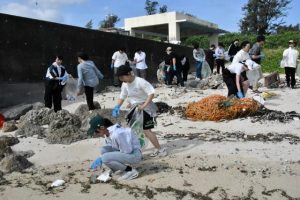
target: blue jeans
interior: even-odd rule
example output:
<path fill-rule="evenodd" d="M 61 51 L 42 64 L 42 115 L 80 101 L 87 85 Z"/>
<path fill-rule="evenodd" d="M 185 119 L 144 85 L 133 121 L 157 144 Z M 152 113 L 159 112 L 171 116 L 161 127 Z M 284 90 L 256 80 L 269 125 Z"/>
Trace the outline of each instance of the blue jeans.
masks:
<path fill-rule="evenodd" d="M 196 61 L 196 77 L 200 79 L 202 79 L 201 74 L 202 66 L 203 62 L 199 61 Z"/>
<path fill-rule="evenodd" d="M 133 150 L 133 152 L 129 154 L 125 153 L 122 153 L 118 150 L 114 149 L 110 146 L 104 146 L 101 151 L 103 164 L 104 164 L 108 167 L 114 172 L 119 171 L 117 170 L 124 171 L 128 165 L 135 164 L 139 163 L 142 159 L 142 154 L 140 150 L 138 149 Z"/>

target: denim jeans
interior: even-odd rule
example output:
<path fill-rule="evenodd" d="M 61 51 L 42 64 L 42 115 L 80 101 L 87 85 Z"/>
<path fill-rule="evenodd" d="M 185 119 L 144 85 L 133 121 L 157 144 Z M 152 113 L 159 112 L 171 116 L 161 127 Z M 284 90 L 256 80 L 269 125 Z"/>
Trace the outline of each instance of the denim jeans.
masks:
<path fill-rule="evenodd" d="M 124 171 L 128 165 L 135 164 L 139 163 L 142 159 L 142 154 L 140 150 L 138 149 L 133 150 L 133 152 L 129 154 L 125 153 L 122 153 L 118 150 L 114 149 L 110 146 L 104 146 L 101 151 L 103 164 L 104 164 L 108 167 L 114 172 L 119 171 L 117 170 Z"/>
<path fill-rule="evenodd" d="M 196 61 L 196 77 L 200 79 L 202 79 L 201 74 L 202 66 L 203 62 L 199 61 Z"/>

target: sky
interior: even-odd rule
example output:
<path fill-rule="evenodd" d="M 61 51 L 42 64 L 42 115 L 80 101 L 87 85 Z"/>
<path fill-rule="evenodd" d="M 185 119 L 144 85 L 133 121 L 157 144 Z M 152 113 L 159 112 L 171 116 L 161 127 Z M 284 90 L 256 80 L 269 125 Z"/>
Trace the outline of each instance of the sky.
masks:
<path fill-rule="evenodd" d="M 76 26 L 83 27 L 91 20 L 93 21 L 93 28 L 97 28 L 100 21 L 104 19 L 109 14 L 116 14 L 121 20 L 115 25 L 118 27 L 124 27 L 124 18 L 141 16 L 147 14 L 144 8 L 145 4 L 145 0 L 0 0 L 0 13 L 2 13 L 26 17 Z M 201 19 L 217 24 L 222 29 L 232 32 L 239 32 L 238 22 L 243 17 L 242 6 L 246 4 L 248 0 L 155 0 L 158 1 L 160 6 L 167 5 L 169 11 L 176 11 L 189 13 Z M 294 25 L 300 23 L 300 15 L 299 11 L 300 5 L 300 0 L 294 0 L 289 4 L 289 8 L 287 15 L 284 19 L 287 25 Z"/>

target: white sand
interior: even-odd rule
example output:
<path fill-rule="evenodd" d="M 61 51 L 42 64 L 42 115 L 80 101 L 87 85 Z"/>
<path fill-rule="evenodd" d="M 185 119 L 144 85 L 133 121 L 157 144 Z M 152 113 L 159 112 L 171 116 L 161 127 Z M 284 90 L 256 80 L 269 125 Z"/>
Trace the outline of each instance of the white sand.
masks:
<path fill-rule="evenodd" d="M 158 137 L 161 144 L 169 148 L 169 156 L 162 158 L 151 158 L 147 155 L 153 150 L 151 143 L 144 152 L 145 159 L 138 167 L 141 176 L 133 181 L 121 182 L 123 189 L 115 189 L 112 184 L 99 183 L 91 185 L 87 193 L 82 192 L 83 184 L 87 182 L 92 173 L 88 169 L 90 162 L 100 154 L 101 139 L 90 139 L 74 143 L 70 145 L 51 145 L 39 139 L 33 138 L 22 138 L 20 143 L 14 146 L 13 150 L 33 150 L 36 154 L 29 159 L 40 172 L 34 175 L 15 173 L 4 177 L 13 184 L 0 186 L 0 199 L 73 199 L 149 199 L 153 191 L 153 199 L 193 199 L 191 194 L 206 195 L 212 199 L 236 198 L 249 197 L 260 199 L 287 199 L 287 197 L 300 198 L 300 144 L 291 144 L 286 140 L 280 142 L 244 141 L 235 140 L 231 141 L 211 142 L 201 140 L 196 138 L 190 140 L 185 138 L 169 139 L 162 138 L 167 134 L 180 134 L 199 133 L 206 134 L 206 137 L 215 137 L 225 132 L 233 132 L 240 131 L 248 135 L 275 133 L 280 134 L 291 134 L 300 137 L 300 121 L 294 121 L 285 124 L 275 121 L 267 121 L 252 123 L 250 119 L 242 119 L 220 122 L 195 122 L 183 119 L 176 115 L 163 114 L 158 117 L 158 126 L 153 130 L 158 132 Z M 180 105 L 185 106 L 189 102 L 196 101 L 211 94 L 219 94 L 226 95 L 226 89 L 216 90 L 188 90 L 183 93 L 183 89 L 167 88 L 163 86 L 156 89 L 155 101 L 163 101 L 172 106 Z M 266 101 L 266 108 L 287 112 L 292 111 L 300 112 L 300 89 L 292 90 L 288 88 L 269 90 L 279 95 Z M 59 178 L 66 178 L 66 186 L 59 191 L 54 190 L 53 194 L 44 194 L 48 191 L 36 182 L 37 178 L 48 183 Z M 120 92 L 112 92 L 97 95 L 95 99 L 104 108 L 112 108 L 116 103 Z M 73 113 L 80 103 L 85 103 L 83 98 L 81 101 L 63 107 Z M 170 187 L 168 192 L 156 188 L 165 188 L 169 186 L 177 190 L 177 194 Z M 215 167 L 216 171 L 200 171 L 209 167 Z M 49 173 L 56 169 L 59 171 L 53 174 Z M 74 176 L 67 175 L 74 171 Z M 249 98 L 254 95 L 249 92 Z M 183 192 L 188 194 L 180 196 Z M 21 181 L 22 185 L 17 186 Z"/>

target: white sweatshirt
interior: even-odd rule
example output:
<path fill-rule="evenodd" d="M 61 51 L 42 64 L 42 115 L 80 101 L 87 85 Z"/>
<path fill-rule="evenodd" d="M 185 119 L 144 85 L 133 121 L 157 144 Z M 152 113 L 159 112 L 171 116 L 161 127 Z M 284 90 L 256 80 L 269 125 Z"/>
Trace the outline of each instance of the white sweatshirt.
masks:
<path fill-rule="evenodd" d="M 288 49 L 284 50 L 283 54 L 284 66 L 287 67 L 291 67 L 296 68 L 297 64 L 297 59 L 298 61 L 299 54 L 298 50 L 294 49 L 296 48 L 289 47 Z"/>

